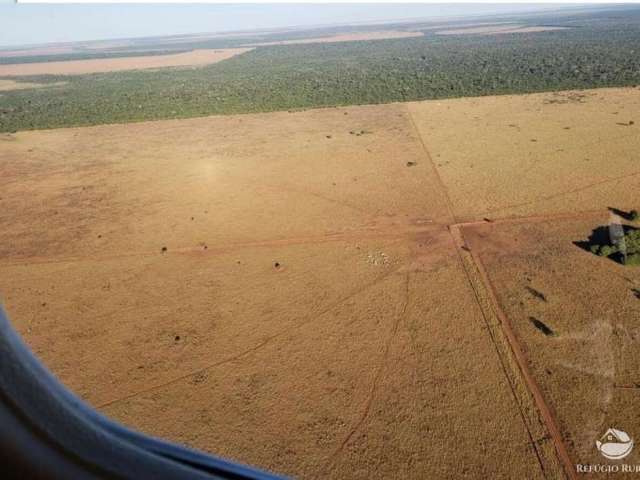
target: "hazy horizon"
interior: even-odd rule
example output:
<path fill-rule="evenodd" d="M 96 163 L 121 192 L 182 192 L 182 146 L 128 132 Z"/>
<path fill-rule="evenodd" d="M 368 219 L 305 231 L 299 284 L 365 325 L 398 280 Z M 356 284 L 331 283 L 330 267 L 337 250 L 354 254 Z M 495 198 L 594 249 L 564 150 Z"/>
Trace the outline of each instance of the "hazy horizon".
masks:
<path fill-rule="evenodd" d="M 25 46 L 43 44 L 209 33 L 225 33 L 237 31 L 294 28 L 351 24 L 366 24 L 397 21 L 416 21 L 455 17 L 459 18 L 489 15 L 517 14 L 561 9 L 592 8 L 605 5 L 555 4 L 310 4 L 277 5 L 257 4 L 230 5 L 174 4 L 17 4 L 0 0 L 0 48 Z"/>

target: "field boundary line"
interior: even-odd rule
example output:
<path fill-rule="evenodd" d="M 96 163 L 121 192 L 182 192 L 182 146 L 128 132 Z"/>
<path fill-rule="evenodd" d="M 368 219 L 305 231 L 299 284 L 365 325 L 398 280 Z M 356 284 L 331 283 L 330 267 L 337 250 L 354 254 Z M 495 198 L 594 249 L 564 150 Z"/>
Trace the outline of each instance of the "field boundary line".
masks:
<path fill-rule="evenodd" d="M 507 340 L 516 363 L 531 395 L 550 435 L 561 463 L 568 478 L 572 480 L 577 479 L 573 463 L 563 440 L 561 432 L 552 410 L 546 401 L 543 394 L 528 365 L 528 360 L 522 345 L 517 336 L 508 317 L 500 305 L 496 291 L 478 254 L 471 249 L 467 249 L 470 255 L 491 300 L 492 307 L 500 322 L 500 327 Z M 464 241 L 463 227 L 451 226 L 458 231 L 460 238 Z"/>
<path fill-rule="evenodd" d="M 410 108 L 410 104 L 406 104 L 406 108 L 411 125 L 418 140 L 422 148 L 424 154 L 436 179 L 437 184 L 440 189 L 441 190 L 446 204 L 450 219 L 450 223 L 456 223 L 457 221 L 448 191 L 435 165 L 428 149 L 414 119 Z"/>
<path fill-rule="evenodd" d="M 616 177 L 605 179 L 568 190 L 544 196 L 539 197 L 530 201 L 524 202 L 519 204 L 515 204 L 499 207 L 482 212 L 478 215 L 485 215 L 502 211 L 524 207 L 538 203 L 548 201 L 568 195 L 581 192 L 588 189 L 615 182 L 619 182 L 631 178 L 640 176 L 640 171 L 636 171 L 628 174 Z"/>
<path fill-rule="evenodd" d="M 205 249 L 203 245 L 170 248 L 163 254 L 160 248 L 154 251 L 146 250 L 132 251 L 102 255 L 86 256 L 77 255 L 73 256 L 43 257 L 17 257 L 13 260 L 9 259 L 0 259 L 0 266 L 6 267 L 44 264 L 73 263 L 92 261 L 106 261 L 136 257 L 152 257 L 166 255 L 185 255 L 197 253 L 204 255 L 221 255 L 241 249 L 256 248 L 279 248 L 306 244 L 317 245 L 334 242 L 346 242 L 364 240 L 384 240 L 395 241 L 403 238 L 409 234 L 433 230 L 443 227 L 439 224 L 433 223 L 422 226 L 406 226 L 402 229 L 395 229 L 391 227 L 376 228 L 376 227 L 347 230 L 313 235 L 279 238 L 260 240 L 225 243 L 217 245 L 213 243 Z"/>
<path fill-rule="evenodd" d="M 495 219 L 487 218 L 456 223 L 447 226 L 450 228 L 456 228 L 471 227 L 483 225 L 492 225 L 509 224 L 545 222 L 549 222 L 563 220 L 575 220 L 596 218 L 601 217 L 605 217 L 607 211 L 603 210 L 591 210 L 589 211 L 543 214 L 539 215 L 523 216 L 519 216 L 500 218 Z"/>
<path fill-rule="evenodd" d="M 542 411 L 537 401 L 539 390 L 533 392 L 517 356 L 514 357 L 514 348 L 507 335 L 507 342 L 510 346 L 504 351 L 501 347 L 503 342 L 495 338 L 486 310 L 488 306 L 502 324 L 502 320 L 497 313 L 490 290 L 481 275 L 480 283 L 490 294 L 489 299 L 485 298 L 478 291 L 471 274 L 465 264 L 462 246 L 465 242 L 454 212 L 453 206 L 446 187 L 436 167 L 413 117 L 410 107 L 406 106 L 410 121 L 422 147 L 425 157 L 430 165 L 447 206 L 451 222 L 446 226 L 455 249 L 463 272 L 469 284 L 487 329 L 489 339 L 494 348 L 506 382 L 510 389 L 515 406 L 520 415 L 523 426 L 529 438 L 529 443 L 537 460 L 543 476 L 547 477 L 546 462 L 550 462 L 549 466 L 553 468 L 553 460 L 547 458 L 547 454 L 544 461 L 538 448 L 544 449 L 539 439 L 532 432 L 521 402 L 521 397 L 517 392 L 514 382 L 525 389 L 534 400 L 532 407 L 537 410 L 536 417 L 546 420 L 546 414 L 549 410 Z M 559 461 L 570 480 L 575 480 L 573 465 L 568 457 L 563 442 L 558 448 L 556 444 L 554 460 Z M 554 433 L 559 432 L 554 419 L 551 415 L 551 429 L 545 420 L 546 433 L 550 435 L 555 444 Z M 472 256 L 471 261 L 478 273 L 482 274 Z M 481 224 L 489 223 L 485 220 L 473 223 Z M 487 307 L 483 306 L 482 299 L 488 303 Z M 543 408 L 547 406 L 541 396 Z M 518 368 L 513 368 L 513 361 L 517 364 Z M 565 464 L 565 459 L 569 459 L 569 463 Z M 513 371 L 511 376 L 508 371 Z M 533 383 L 534 388 L 538 387 Z"/>
<path fill-rule="evenodd" d="M 525 413 L 524 403 L 530 403 L 531 394 L 526 383 L 520 380 L 521 372 L 514 368 L 508 350 L 510 346 L 504 347 L 505 341 L 496 338 L 491 320 L 499 324 L 499 319 L 496 314 L 487 295 L 480 292 L 476 282 L 480 284 L 485 291 L 487 286 L 475 279 L 465 263 L 465 259 L 460 247 L 466 243 L 459 229 L 454 226 L 450 230 L 450 235 L 460 264 L 479 309 L 491 342 L 493 346 L 499 363 L 528 437 L 530 446 L 534 453 L 543 474 L 547 479 L 545 464 L 550 460 L 538 448 L 544 451 L 541 441 L 550 434 L 546 430 L 544 435 L 535 435 L 532 431 L 533 421 L 539 420 L 540 414 L 537 410 L 537 405 L 533 404 L 528 406 L 536 411 L 533 418 Z M 472 259 L 470 259 L 471 266 L 477 271 L 477 267 Z M 523 398 L 523 395 L 518 393 L 520 387 L 520 391 L 524 391 L 528 398 Z"/>

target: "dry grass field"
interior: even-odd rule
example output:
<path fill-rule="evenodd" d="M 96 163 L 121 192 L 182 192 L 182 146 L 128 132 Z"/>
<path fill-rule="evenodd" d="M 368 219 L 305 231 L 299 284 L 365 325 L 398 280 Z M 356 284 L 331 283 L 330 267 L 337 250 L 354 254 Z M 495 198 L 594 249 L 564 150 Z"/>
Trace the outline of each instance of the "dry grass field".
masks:
<path fill-rule="evenodd" d="M 0 296 L 15 325 L 36 353 L 68 386 L 104 413 L 143 431 L 298 478 L 556 478 L 572 475 L 570 462 L 598 461 L 593 443 L 612 423 L 631 433 L 640 427 L 629 406 L 637 402 L 637 327 L 640 272 L 593 255 L 574 245 L 608 219 L 607 207 L 637 208 L 639 134 L 633 119 L 640 118 L 638 89 L 614 89 L 230 116 L 4 134 L 0 138 Z M 553 329 L 553 336 L 542 335 L 529 318 L 535 317 Z"/>
<path fill-rule="evenodd" d="M 640 149 L 640 89 L 609 89 L 494 97 L 413 103 L 409 107 L 424 138 L 451 200 L 457 221 L 466 221 L 552 213 L 575 213 L 590 210 L 606 211 L 606 207 L 633 208 L 639 199 L 636 190 L 640 177 L 637 153 Z"/>
<path fill-rule="evenodd" d="M 638 395 L 640 391 L 640 347 L 638 341 L 640 337 L 640 272 L 638 268 L 625 267 L 611 260 L 599 258 L 573 244 L 587 239 L 593 229 L 608 222 L 607 214 L 595 214 L 582 217 L 481 225 L 467 228 L 465 237 L 487 271 L 500 303 L 510 320 L 526 351 L 529 363 L 547 398 L 556 412 L 564 435 L 564 440 L 574 453 L 575 460 L 581 463 L 602 463 L 603 459 L 594 447 L 594 443 L 610 425 L 636 433 L 640 425 L 637 414 Z M 539 322 L 551 331 L 544 332 Z"/>
<path fill-rule="evenodd" d="M 216 63 L 251 50 L 251 48 L 231 48 L 227 49 L 204 49 L 181 53 L 150 56 L 137 56 L 93 59 L 58 61 L 0 65 L 0 77 L 7 77 L 41 75 L 79 75 L 93 73 L 173 67 L 199 66 Z"/>

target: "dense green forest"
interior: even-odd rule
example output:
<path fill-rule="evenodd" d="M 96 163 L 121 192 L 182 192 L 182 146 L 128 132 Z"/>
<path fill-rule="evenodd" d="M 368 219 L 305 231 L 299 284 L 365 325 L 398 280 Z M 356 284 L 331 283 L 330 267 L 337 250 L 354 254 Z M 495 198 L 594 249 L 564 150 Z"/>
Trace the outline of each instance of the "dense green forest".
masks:
<path fill-rule="evenodd" d="M 628 9 L 623 12 L 601 12 L 571 17 L 538 16 L 521 23 L 570 26 L 563 30 L 516 34 L 442 36 L 425 27 L 425 37 L 337 43 L 288 45 L 261 47 L 208 67 L 122 72 L 76 76 L 45 76 L 20 78 L 32 82 L 67 82 L 63 85 L 48 88 L 2 92 L 0 96 L 0 131 L 61 127 L 233 113 L 299 109 L 316 107 L 558 90 L 640 85 L 640 9 Z"/>

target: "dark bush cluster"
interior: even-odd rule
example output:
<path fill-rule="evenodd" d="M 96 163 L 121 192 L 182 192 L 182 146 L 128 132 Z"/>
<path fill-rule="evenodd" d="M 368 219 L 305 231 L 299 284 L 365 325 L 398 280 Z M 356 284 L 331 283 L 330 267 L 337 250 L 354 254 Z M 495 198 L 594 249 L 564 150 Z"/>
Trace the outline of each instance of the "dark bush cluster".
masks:
<path fill-rule="evenodd" d="M 609 244 L 600 245 L 596 243 L 590 247 L 592 253 L 605 257 L 616 257 L 622 263 L 626 265 L 631 265 L 635 266 L 640 265 L 640 229 L 629 229 L 617 240 Z"/>

